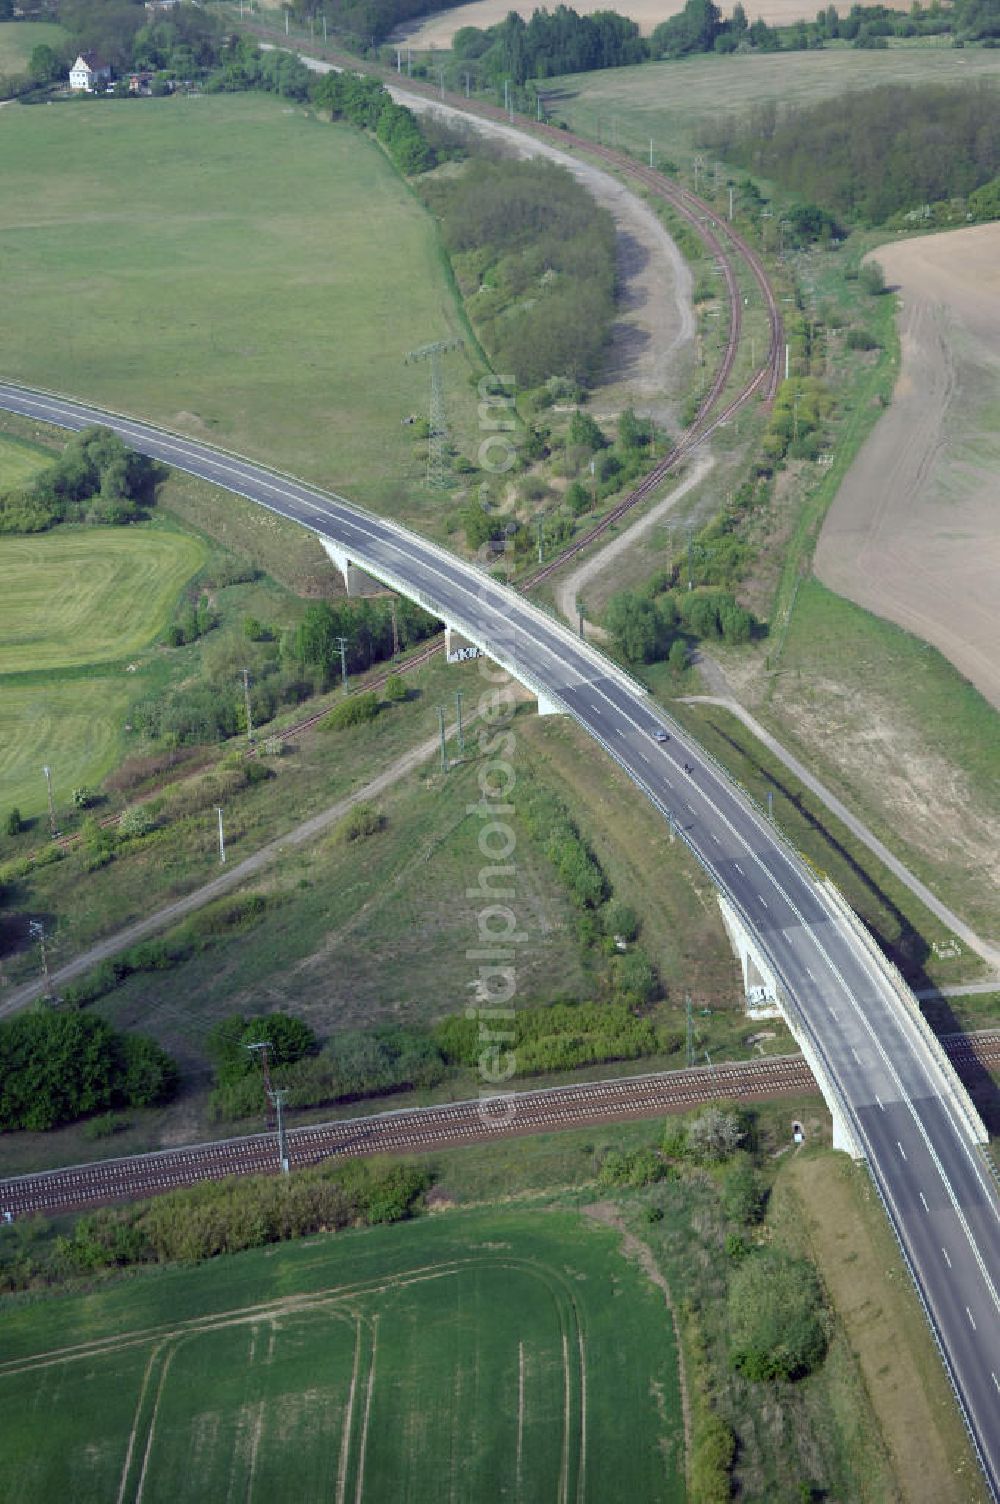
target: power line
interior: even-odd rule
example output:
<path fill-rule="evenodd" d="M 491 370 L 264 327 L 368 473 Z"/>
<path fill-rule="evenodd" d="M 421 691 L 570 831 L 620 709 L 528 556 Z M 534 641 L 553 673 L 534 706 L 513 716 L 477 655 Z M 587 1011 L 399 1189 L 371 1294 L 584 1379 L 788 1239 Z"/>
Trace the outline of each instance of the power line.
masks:
<path fill-rule="evenodd" d="M 430 405 L 428 430 L 427 483 L 432 489 L 447 489 L 449 483 L 447 445 L 448 438 L 443 379 L 440 358 L 445 353 L 463 348 L 465 342 L 459 338 L 431 342 L 408 353 L 404 361 L 408 364 L 427 360 L 430 367 Z"/>

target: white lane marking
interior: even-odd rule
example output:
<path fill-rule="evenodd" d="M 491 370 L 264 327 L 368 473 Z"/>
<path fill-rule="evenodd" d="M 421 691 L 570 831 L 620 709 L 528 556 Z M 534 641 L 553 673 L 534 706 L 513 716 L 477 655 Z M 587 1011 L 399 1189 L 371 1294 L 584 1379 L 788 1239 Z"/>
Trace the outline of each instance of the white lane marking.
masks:
<path fill-rule="evenodd" d="M 815 977 L 811 969 L 807 966 L 804 968 L 807 975 L 811 980 L 815 981 Z"/>
<path fill-rule="evenodd" d="M 322 493 L 311 491 L 307 484 L 257 466 L 252 460 L 223 451 L 216 452 L 184 437 L 165 431 L 122 414 L 111 413 L 119 429 L 131 435 L 138 434 L 140 442 L 155 442 L 161 451 L 183 454 L 191 463 L 198 462 L 202 468 L 193 472 L 200 475 L 207 464 L 216 473 L 209 477 L 219 484 L 228 484 L 215 478 L 218 473 L 237 474 L 244 485 L 254 484 L 258 493 L 263 489 L 311 510 L 323 518 L 327 525 L 334 522 L 351 531 L 370 545 L 369 526 L 380 519 L 369 519 L 349 502 L 335 494 L 329 498 Z M 909 1109 L 916 1128 L 925 1142 L 962 1225 L 971 1249 L 996 1306 L 1000 1310 L 1000 1300 L 956 1195 L 941 1164 L 938 1154 L 909 1094 L 905 1090 L 884 1047 L 875 1033 L 873 1022 L 865 1016 L 834 961 L 815 933 L 810 930 L 809 937 L 860 1019 L 866 1026 L 881 1057 L 900 1091 L 901 1099 Z M 447 580 L 449 586 L 470 597 L 473 589 L 459 576 L 455 578 L 442 574 L 442 566 L 446 561 L 452 568 L 455 562 L 426 549 L 426 540 L 399 529 L 401 536 L 398 542 L 392 536 L 378 541 L 398 555 Z M 53 409 L 92 421 L 93 409 L 67 399 L 40 393 L 45 402 L 31 401 L 29 396 L 18 392 L 21 409 L 33 407 L 50 420 Z M 966 1152 L 967 1166 L 980 1185 L 996 1219 L 1000 1223 L 1000 1201 L 989 1192 L 964 1136 L 956 1121 L 946 1094 L 940 1101 L 956 1136 L 961 1141 Z M 704 771 L 715 784 L 720 794 L 737 803 L 742 817 L 749 820 L 763 835 L 768 833 L 752 809 L 739 806 L 738 794 L 706 763 Z M 539 623 L 522 608 L 520 629 L 550 658 L 554 656 L 551 648 L 545 642 L 539 643 L 535 634 Z M 796 904 L 760 857 L 749 852 L 771 882 L 786 898 L 792 911 L 804 926 L 805 921 Z M 798 884 L 802 883 L 802 874 L 795 866 L 789 855 L 771 836 L 770 844 L 779 861 L 790 871 Z M 863 955 L 854 957 L 876 986 L 883 1005 L 888 1003 L 884 988 Z M 738 832 L 711 798 L 710 803 L 738 841 L 750 851 L 747 839 Z M 259 494 L 251 494 L 232 484 L 231 489 L 246 496 L 254 503 L 280 513 L 279 508 L 263 500 Z M 912 1047 L 914 1042 L 903 1026 L 907 1020 L 898 1020 L 890 1010 L 889 1015 L 903 1039 Z M 616 713 L 632 718 L 599 689 L 602 697 Z M 412 549 L 415 545 L 422 546 L 416 560 L 404 554 L 404 545 Z M 588 683 L 577 667 L 557 658 L 559 663 Z M 275 482 L 291 483 L 307 495 L 294 494 Z M 622 685 L 626 693 L 636 695 L 636 688 Z M 238 467 L 224 461 L 238 461 Z"/>
<path fill-rule="evenodd" d="M 902 1146 L 901 1141 L 897 1140 L 897 1145 L 902 1156 L 905 1161 L 907 1158 L 905 1151 Z"/>
<path fill-rule="evenodd" d="M 644 762 L 648 763 L 649 760 L 644 753 L 640 750 L 639 755 Z"/>
<path fill-rule="evenodd" d="M 991 1371 L 991 1377 L 998 1392 L 1000 1392 L 1000 1381 L 998 1381 L 997 1377 L 995 1372 Z"/>
<path fill-rule="evenodd" d="M 876 1092 L 875 1099 L 878 1106 L 881 1111 L 884 1111 L 884 1105 L 879 1095 Z"/>
<path fill-rule="evenodd" d="M 854 1059 L 857 1064 L 861 1065 L 862 1063 L 856 1049 L 852 1045 L 851 1052 Z"/>
<path fill-rule="evenodd" d="M 970 1308 L 966 1305 L 966 1311 L 971 1325 L 974 1331 L 978 1330 L 977 1329 L 976 1323 L 972 1315 Z"/>
<path fill-rule="evenodd" d="M 718 836 L 714 832 L 710 832 L 710 836 L 712 840 L 716 845 L 720 844 Z"/>
<path fill-rule="evenodd" d="M 919 1194 L 919 1198 L 925 1210 L 929 1212 L 929 1206 L 927 1201 L 925 1195 L 922 1190 L 917 1194 Z"/>
<path fill-rule="evenodd" d="M 942 1253 L 947 1264 L 949 1268 L 952 1268 L 952 1263 L 946 1249 L 942 1246 Z"/>
<path fill-rule="evenodd" d="M 761 894 L 757 894 L 759 901 L 765 908 L 769 908 L 767 902 Z"/>
<path fill-rule="evenodd" d="M 828 1010 L 831 1016 L 834 1020 L 838 1020 L 838 1014 L 836 1010 L 831 1007 L 828 1007 Z"/>
<path fill-rule="evenodd" d="M 743 874 L 742 870 L 738 863 L 734 862 L 733 865 L 736 872 L 742 876 Z"/>

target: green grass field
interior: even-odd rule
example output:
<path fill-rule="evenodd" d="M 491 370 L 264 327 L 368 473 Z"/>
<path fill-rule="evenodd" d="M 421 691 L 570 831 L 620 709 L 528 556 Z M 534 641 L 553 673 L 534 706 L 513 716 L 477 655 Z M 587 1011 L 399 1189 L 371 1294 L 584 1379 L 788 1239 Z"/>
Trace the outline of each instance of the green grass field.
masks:
<path fill-rule="evenodd" d="M 466 330 L 430 220 L 378 148 L 351 127 L 327 125 L 272 97 L 243 95 L 9 108 L 0 113 L 0 153 L 5 165 L 0 221 L 0 256 L 9 267 L 2 370 L 7 377 L 78 395 L 220 443 L 343 490 L 361 502 L 437 525 L 442 503 L 425 490 L 407 416 L 425 412 L 430 395 L 427 363 L 404 364 L 408 350 Z M 476 401 L 466 358 L 453 355 L 445 366 L 447 399 L 455 435 L 472 434 Z"/>
<path fill-rule="evenodd" d="M 182 586 L 203 564 L 208 552 L 197 538 L 163 529 L 103 529 L 55 530 L 48 533 L 0 539 L 0 675 L 63 669 L 124 658 L 149 644 L 166 628 Z"/>
<path fill-rule="evenodd" d="M 25 1504 L 134 1498 L 155 1501 L 291 1498 L 438 1504 L 443 1499 L 680 1501 L 683 1497 L 683 1445 L 673 1331 L 662 1295 L 617 1249 L 618 1235 L 567 1213 L 473 1211 L 406 1225 L 328 1236 L 242 1255 L 190 1270 L 174 1269 L 85 1295 L 7 1309 L 0 1389 L 5 1418 L 0 1449 L 5 1492 Z"/>
<path fill-rule="evenodd" d="M 0 686 L 0 778 L 4 811 L 16 806 L 24 817 L 41 814 L 46 805 L 46 787 L 42 772 L 43 765 L 51 765 L 55 799 L 61 804 L 68 802 L 73 788 L 85 784 L 93 786 L 117 762 L 130 691 L 122 676 L 113 679 L 94 676 L 79 680 L 50 680 L 42 685 L 7 679 Z"/>
<path fill-rule="evenodd" d="M 680 163 L 692 155 L 702 123 L 715 123 L 723 116 L 739 116 L 768 101 L 794 106 L 886 83 L 962 84 L 984 78 L 1000 80 L 1000 56 L 993 50 L 905 44 L 871 52 L 834 44 L 818 51 L 724 57 L 706 54 L 682 60 L 566 76 L 545 81 L 551 113 L 576 129 L 610 143 L 613 129 L 616 142 L 645 156 L 652 137 L 657 152 Z"/>
<path fill-rule="evenodd" d="M 5 807 L 17 806 L 25 816 L 40 813 L 47 801 L 41 766 L 51 764 L 56 803 L 67 803 L 74 786 L 97 783 L 120 756 L 127 706 L 140 679 L 127 677 L 127 658 L 152 642 L 165 626 L 184 583 L 202 566 L 208 551 L 196 537 L 157 527 L 59 530 L 44 534 L 0 539 L 0 771 Z"/>
<path fill-rule="evenodd" d="M 47 452 L 27 442 L 5 435 L 0 435 L 0 493 L 23 486 L 48 463 L 50 457 Z"/>
<path fill-rule="evenodd" d="M 61 26 L 55 24 L 32 22 L 0 22 L 0 76 L 23 74 L 27 71 L 27 64 L 32 50 L 43 43 L 58 51 L 67 44 L 67 34 Z"/>

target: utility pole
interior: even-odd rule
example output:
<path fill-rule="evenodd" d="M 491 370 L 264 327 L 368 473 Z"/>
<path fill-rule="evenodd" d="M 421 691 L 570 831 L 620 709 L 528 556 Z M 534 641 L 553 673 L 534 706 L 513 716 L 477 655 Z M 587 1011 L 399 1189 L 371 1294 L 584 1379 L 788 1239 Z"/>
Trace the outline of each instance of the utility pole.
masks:
<path fill-rule="evenodd" d="M 538 561 L 540 565 L 543 561 L 544 553 L 544 535 L 543 530 L 544 518 L 544 514 L 539 513 L 537 519 L 537 541 Z"/>
<path fill-rule="evenodd" d="M 686 995 L 685 999 L 686 1019 L 686 1059 L 688 1067 L 693 1067 L 695 1063 L 694 1030 L 692 1001 L 690 995 Z"/>
<path fill-rule="evenodd" d="M 244 700 L 248 743 L 252 745 L 254 739 L 250 698 L 249 685 L 249 670 L 245 666 L 242 670 L 242 675 L 244 691 Z"/>
<path fill-rule="evenodd" d="M 226 860 L 223 826 L 223 808 L 220 806 L 215 806 L 218 819 L 218 838 L 220 857 L 220 864 L 225 864 Z"/>
<path fill-rule="evenodd" d="M 460 754 L 464 754 L 464 743 L 462 719 L 462 704 L 463 692 L 459 689 L 456 694 L 457 730 L 458 745 Z"/>
<path fill-rule="evenodd" d="M 407 49 L 407 63 L 408 77 L 412 77 L 412 50 L 409 46 Z"/>
<path fill-rule="evenodd" d="M 50 974 L 46 946 L 46 938 L 43 921 L 32 919 L 29 923 L 29 932 L 32 938 L 39 942 L 41 966 L 44 982 L 44 994 L 47 1001 L 51 1003 L 53 999 Z"/>
<path fill-rule="evenodd" d="M 52 839 L 56 839 L 59 833 L 57 829 L 51 778 L 51 770 L 49 766 L 45 765 L 42 769 L 46 779 L 49 814 L 50 832 Z"/>
<path fill-rule="evenodd" d="M 289 1162 L 283 1116 L 283 1107 L 288 1095 L 288 1090 L 284 1088 L 279 1088 L 269 1092 L 269 1098 L 276 1111 L 279 1165 L 281 1170 L 285 1175 L 289 1174 Z"/>
<path fill-rule="evenodd" d="M 465 95 L 468 100 L 471 96 L 471 78 L 470 73 L 466 70 L 465 77 Z"/>
<path fill-rule="evenodd" d="M 773 823 L 773 790 L 769 789 L 767 792 L 768 810 L 768 817 Z"/>
<path fill-rule="evenodd" d="M 729 222 L 732 222 L 734 210 L 734 190 L 731 184 L 729 186 L 729 215 L 728 213 Z"/>
<path fill-rule="evenodd" d="M 392 596 L 390 605 L 393 647 L 393 659 L 397 658 L 400 651 L 397 617 L 397 606 L 396 597 Z"/>
<path fill-rule="evenodd" d="M 338 636 L 336 640 L 338 641 L 340 648 L 342 675 L 342 686 L 346 692 L 347 669 L 346 668 L 346 647 L 348 640 L 345 636 Z"/>
<path fill-rule="evenodd" d="M 323 18 L 323 28 L 324 44 L 327 40 L 327 17 L 324 11 Z"/>
<path fill-rule="evenodd" d="M 439 721 L 441 763 L 442 771 L 446 773 L 448 770 L 446 748 L 445 713 L 443 708 L 438 705 L 437 710 Z"/>
<path fill-rule="evenodd" d="M 271 1047 L 271 1043 L 268 1039 L 247 1044 L 246 1048 L 254 1055 L 258 1055 L 261 1060 L 263 1081 L 267 1106 L 266 1113 L 268 1126 L 270 1126 L 271 1118 L 270 1105 L 273 1099 L 273 1094 L 268 1053 Z"/>
<path fill-rule="evenodd" d="M 289 34 L 289 13 L 286 9 L 285 14 L 285 32 L 286 38 Z"/>
<path fill-rule="evenodd" d="M 654 164 L 653 159 L 653 150 L 654 146 L 653 139 L 650 137 L 649 144 L 649 166 L 652 170 Z"/>
<path fill-rule="evenodd" d="M 786 343 L 785 346 L 785 360 L 784 364 L 785 374 L 785 380 L 789 380 L 790 370 L 790 344 Z"/>
<path fill-rule="evenodd" d="M 439 75 L 440 97 L 443 101 L 445 95 L 444 78 L 444 69 L 443 65 L 439 65 Z"/>

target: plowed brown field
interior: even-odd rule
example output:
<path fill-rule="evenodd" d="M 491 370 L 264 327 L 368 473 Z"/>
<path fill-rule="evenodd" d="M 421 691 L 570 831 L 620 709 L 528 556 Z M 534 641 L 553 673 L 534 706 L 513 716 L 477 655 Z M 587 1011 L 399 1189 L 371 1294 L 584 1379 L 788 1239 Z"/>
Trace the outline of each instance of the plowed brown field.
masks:
<path fill-rule="evenodd" d="M 996 706 L 1000 708 L 1000 588 L 1000 275 L 1000 224 L 989 224 L 884 246 L 874 253 L 900 297 L 901 369 L 892 403 L 851 467 L 824 523 L 815 558 L 816 575 L 830 588 L 931 642 Z"/>

